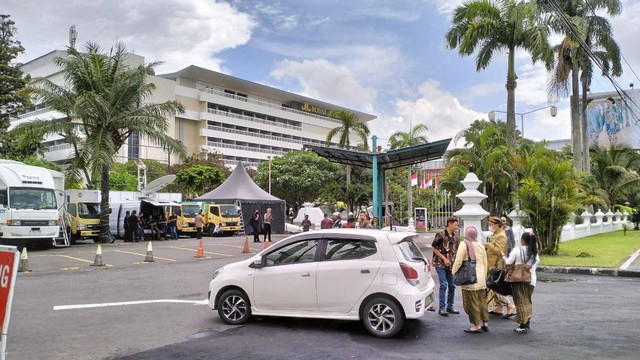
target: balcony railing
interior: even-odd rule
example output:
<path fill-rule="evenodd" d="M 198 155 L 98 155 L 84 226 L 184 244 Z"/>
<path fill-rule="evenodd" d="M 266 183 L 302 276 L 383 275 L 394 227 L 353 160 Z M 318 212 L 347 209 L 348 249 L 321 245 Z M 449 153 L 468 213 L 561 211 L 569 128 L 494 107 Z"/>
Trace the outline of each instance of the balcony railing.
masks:
<path fill-rule="evenodd" d="M 51 152 L 63 150 L 72 148 L 73 147 L 72 144 L 66 143 L 62 144 L 53 145 L 48 147 L 48 151 Z"/>
<path fill-rule="evenodd" d="M 210 113 L 233 118 L 260 123 L 275 126 L 291 129 L 299 131 L 302 131 L 302 127 L 293 125 L 285 124 L 277 122 L 265 120 L 244 115 L 236 114 L 229 112 L 219 110 L 215 109 L 207 109 L 207 112 Z"/>
<path fill-rule="evenodd" d="M 22 119 L 33 116 L 45 113 L 52 110 L 50 107 L 47 107 L 39 109 L 33 111 L 27 112 L 23 114 L 18 115 L 18 119 Z"/>
<path fill-rule="evenodd" d="M 289 112 L 305 116 L 316 118 L 322 120 L 340 124 L 342 123 L 338 120 L 323 116 L 311 113 L 289 108 L 282 106 L 282 104 L 273 102 L 269 100 L 262 98 L 253 96 L 250 98 L 227 93 L 221 90 L 216 89 L 214 88 L 209 87 L 205 88 L 200 89 L 211 94 L 212 94 L 259 105 Z"/>
<path fill-rule="evenodd" d="M 258 152 L 270 154 L 275 155 L 284 155 L 287 153 L 284 151 L 280 151 L 269 149 L 265 149 L 254 147 L 239 145 L 229 144 L 211 141 L 207 141 L 207 146 L 227 148 L 252 152 Z"/>

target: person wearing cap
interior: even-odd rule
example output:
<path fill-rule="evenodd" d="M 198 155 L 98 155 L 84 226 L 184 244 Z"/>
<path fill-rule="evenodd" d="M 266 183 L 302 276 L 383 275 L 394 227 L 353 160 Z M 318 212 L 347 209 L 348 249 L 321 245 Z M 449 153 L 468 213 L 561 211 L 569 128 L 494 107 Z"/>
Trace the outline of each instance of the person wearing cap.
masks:
<path fill-rule="evenodd" d="M 341 216 L 339 212 L 334 212 L 333 215 L 332 228 L 340 228 L 342 227 L 341 220 Z"/>
<path fill-rule="evenodd" d="M 328 218 L 328 214 L 324 213 L 324 218 L 321 222 L 321 229 L 328 229 L 332 228 L 332 224 L 333 224 L 332 220 Z"/>
<path fill-rule="evenodd" d="M 502 220 L 496 216 L 491 216 L 489 219 L 489 225 L 490 229 L 493 233 L 485 245 L 487 256 L 488 268 L 491 269 L 493 267 L 504 268 L 504 261 L 502 260 L 502 256 L 507 250 L 507 237 L 504 230 L 502 229 L 503 225 Z M 488 312 L 491 314 L 496 315 L 503 315 L 503 317 L 508 318 L 515 315 L 515 307 L 509 298 L 496 293 L 489 289 L 487 289 L 487 298 L 489 301 L 489 306 L 494 308 Z M 507 306 L 507 313 L 503 314 L 503 307 Z"/>

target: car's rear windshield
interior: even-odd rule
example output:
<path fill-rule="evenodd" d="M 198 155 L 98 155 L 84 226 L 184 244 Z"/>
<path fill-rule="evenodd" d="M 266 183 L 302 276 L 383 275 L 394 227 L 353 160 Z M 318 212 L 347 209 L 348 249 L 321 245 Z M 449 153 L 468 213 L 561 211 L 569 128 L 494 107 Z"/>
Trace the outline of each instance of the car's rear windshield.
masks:
<path fill-rule="evenodd" d="M 410 236 L 401 241 L 397 244 L 406 260 L 411 261 L 421 261 L 425 259 L 423 254 L 415 243 Z"/>

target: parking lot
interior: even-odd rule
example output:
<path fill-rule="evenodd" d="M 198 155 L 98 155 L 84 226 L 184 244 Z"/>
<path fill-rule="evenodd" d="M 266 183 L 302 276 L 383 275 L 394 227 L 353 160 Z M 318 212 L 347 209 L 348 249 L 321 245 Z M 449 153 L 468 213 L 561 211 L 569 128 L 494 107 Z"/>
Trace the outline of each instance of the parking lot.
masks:
<path fill-rule="evenodd" d="M 253 243 L 252 237 L 248 237 L 249 249 L 249 254 L 243 254 L 245 236 L 236 236 L 234 237 L 206 237 L 202 239 L 204 258 L 196 258 L 200 240 L 192 238 L 183 237 L 176 241 L 169 240 L 151 241 L 152 252 L 154 263 L 178 263 L 247 256 L 254 254 L 263 249 L 263 243 Z M 28 252 L 29 267 L 32 273 L 48 273 L 60 271 L 90 271 L 99 269 L 100 267 L 91 266 L 95 263 L 96 257 L 97 245 L 91 241 L 79 242 L 75 245 L 65 248 L 54 248 L 42 251 L 34 250 Z M 102 258 L 105 268 L 119 268 L 152 265 L 144 261 L 147 256 L 149 242 L 128 243 L 118 240 L 112 244 L 101 244 Z M 274 235 L 271 240 L 276 241 L 283 238 L 283 235 Z"/>

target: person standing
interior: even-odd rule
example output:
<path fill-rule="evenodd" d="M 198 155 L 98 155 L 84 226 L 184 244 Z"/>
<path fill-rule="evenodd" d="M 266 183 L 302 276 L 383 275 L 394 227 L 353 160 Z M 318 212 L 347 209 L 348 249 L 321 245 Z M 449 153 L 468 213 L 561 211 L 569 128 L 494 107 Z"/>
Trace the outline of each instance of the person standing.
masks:
<path fill-rule="evenodd" d="M 504 262 L 502 261 L 501 254 L 505 253 L 507 246 L 507 236 L 502 228 L 503 224 L 500 218 L 495 216 L 489 217 L 489 225 L 490 229 L 493 233 L 488 242 L 484 245 L 486 250 L 489 270 L 491 267 L 504 268 Z M 494 308 L 488 313 L 496 315 L 501 315 L 506 318 L 508 318 L 515 315 L 515 307 L 512 303 L 509 298 L 500 294 L 496 293 L 489 289 L 487 289 L 487 297 L 489 302 L 488 306 L 492 306 Z M 503 307 L 507 307 L 507 312 L 503 313 Z"/>
<path fill-rule="evenodd" d="M 123 221 L 124 233 L 124 241 L 127 242 L 132 242 L 131 238 L 130 221 L 130 211 L 126 211 L 125 216 Z"/>
<path fill-rule="evenodd" d="M 267 241 L 267 237 L 268 237 L 268 241 L 271 242 L 271 226 L 272 214 L 272 210 L 271 208 L 267 208 L 266 212 L 264 215 L 263 223 L 264 225 L 264 240 L 262 241 Z"/>
<path fill-rule="evenodd" d="M 604 121 L 605 129 L 607 133 L 610 145 L 617 145 L 618 134 L 620 133 L 623 123 L 622 113 L 619 108 L 616 104 L 613 98 L 609 97 L 606 101 L 606 105 L 604 109 Z"/>
<path fill-rule="evenodd" d="M 484 245 L 477 241 L 478 230 L 473 226 L 468 226 L 465 230 L 465 240 L 466 246 L 463 245 L 459 246 L 455 258 L 452 268 L 452 272 L 454 277 L 462 265 L 463 260 L 467 259 L 470 250 L 472 250 L 476 259 L 475 270 L 477 281 L 476 283 L 467 285 L 461 285 L 464 311 L 467 313 L 470 322 L 472 326 L 463 331 L 470 333 L 478 333 L 482 331 L 488 331 L 488 313 L 486 303 L 486 289 L 487 257 Z M 467 246 L 472 247 L 472 249 L 467 249 Z"/>
<path fill-rule="evenodd" d="M 586 119 L 587 117 L 587 129 L 589 134 L 590 140 L 590 147 L 597 147 L 600 134 L 604 125 L 604 121 L 603 114 L 599 106 L 597 106 L 593 99 L 589 99 L 587 102 Z"/>
<path fill-rule="evenodd" d="M 532 233 L 526 232 L 521 236 L 520 247 L 513 249 L 508 258 L 502 253 L 502 260 L 507 264 L 527 264 L 531 265 L 531 283 L 521 282 L 511 283 L 513 297 L 517 310 L 517 314 L 515 320 L 519 325 L 514 331 L 520 334 L 526 334 L 530 328 L 530 321 L 533 312 L 532 305 L 532 294 L 536 285 L 537 278 L 536 273 L 537 267 L 540 261 L 537 246 L 536 236 Z"/>
<path fill-rule="evenodd" d="M 129 226 L 131 234 L 131 241 L 134 242 L 139 242 L 140 236 L 140 222 L 136 212 L 136 210 L 133 210 L 129 218 Z"/>
<path fill-rule="evenodd" d="M 501 217 L 502 224 L 502 229 L 503 229 L 507 238 L 507 253 L 510 253 L 513 248 L 515 248 L 515 243 L 513 230 L 512 229 L 508 224 L 507 218 L 504 216 Z"/>
<path fill-rule="evenodd" d="M 202 214 L 202 210 L 199 210 L 198 213 L 195 218 L 196 236 L 197 239 L 202 239 L 202 234 L 204 226 L 204 218 Z"/>
<path fill-rule="evenodd" d="M 309 215 L 307 214 L 304 215 L 304 219 L 301 223 L 303 233 L 304 232 L 308 232 L 311 226 L 311 222 L 309 219 Z"/>
<path fill-rule="evenodd" d="M 177 223 L 178 217 L 176 213 L 172 211 L 172 213 L 169 217 L 168 229 L 172 240 L 178 240 L 178 236 Z"/>
<path fill-rule="evenodd" d="M 328 218 L 328 214 L 324 213 L 324 218 L 321 222 L 321 229 L 328 229 L 332 228 L 333 222 L 332 220 Z"/>
<path fill-rule="evenodd" d="M 335 228 L 341 228 L 342 226 L 341 216 L 339 212 L 334 212 L 333 215 L 332 226 L 330 227 Z"/>
<path fill-rule="evenodd" d="M 259 238 L 260 228 L 260 214 L 259 210 L 255 210 L 254 214 L 250 221 L 250 225 L 252 228 L 254 238 L 253 241 L 256 242 L 260 242 Z"/>
<path fill-rule="evenodd" d="M 446 317 L 450 314 L 459 314 L 458 310 L 454 309 L 454 303 L 455 287 L 451 267 L 454 262 L 459 243 L 459 239 L 457 234 L 458 226 L 458 219 L 450 216 L 447 220 L 447 227 L 436 234 L 432 243 L 433 259 L 433 264 L 436 268 L 439 280 L 439 314 Z"/>

